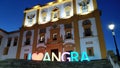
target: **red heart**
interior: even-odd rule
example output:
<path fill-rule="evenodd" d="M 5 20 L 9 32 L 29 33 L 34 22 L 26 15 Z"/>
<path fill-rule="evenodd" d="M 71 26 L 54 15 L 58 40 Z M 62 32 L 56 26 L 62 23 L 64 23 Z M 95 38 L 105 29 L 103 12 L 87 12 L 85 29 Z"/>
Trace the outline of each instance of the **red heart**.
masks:
<path fill-rule="evenodd" d="M 42 61 L 40 60 L 42 60 L 44 55 L 42 54 L 44 53 L 40 53 L 36 54 L 38 53 L 33 53 L 32 56 L 32 60 Z"/>

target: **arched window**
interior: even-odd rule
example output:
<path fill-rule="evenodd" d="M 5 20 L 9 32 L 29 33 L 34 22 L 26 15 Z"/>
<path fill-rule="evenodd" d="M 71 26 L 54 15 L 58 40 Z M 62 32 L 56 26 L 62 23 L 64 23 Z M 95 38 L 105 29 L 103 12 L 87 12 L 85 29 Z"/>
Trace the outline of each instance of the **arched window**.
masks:
<path fill-rule="evenodd" d="M 84 29 L 84 34 L 85 38 L 87 36 L 92 36 L 91 25 L 91 21 L 89 20 L 84 20 L 82 24 Z"/>
<path fill-rule="evenodd" d="M 69 23 L 64 25 L 65 29 L 65 39 L 72 39 L 72 30 L 71 32 L 72 28 L 72 23 Z"/>
<path fill-rule="evenodd" d="M 87 25 L 91 25 L 91 21 L 89 20 L 84 20 L 82 25 L 84 26 Z"/>
<path fill-rule="evenodd" d="M 88 56 L 94 56 L 94 52 L 93 47 L 88 47 L 87 50 Z"/>
<path fill-rule="evenodd" d="M 67 6 L 66 5 L 65 10 L 66 17 L 70 16 L 70 12 L 71 8 L 70 6 Z"/>
<path fill-rule="evenodd" d="M 59 10 L 56 6 L 52 11 L 52 16 L 51 14 L 52 18 L 52 21 L 57 21 L 59 17 Z"/>
<path fill-rule="evenodd" d="M 32 33 L 33 32 L 29 31 L 26 33 L 26 38 L 25 45 L 30 45 Z"/>
<path fill-rule="evenodd" d="M 12 38 L 10 38 L 12 37 L 8 38 L 7 47 L 10 47 L 11 45 Z"/>
<path fill-rule="evenodd" d="M 39 39 L 38 43 L 44 43 L 45 41 L 45 37 L 46 29 L 44 28 L 42 29 L 40 29 L 39 34 Z"/>
<path fill-rule="evenodd" d="M 13 46 L 16 46 L 18 42 L 18 37 L 15 37 L 14 40 Z"/>

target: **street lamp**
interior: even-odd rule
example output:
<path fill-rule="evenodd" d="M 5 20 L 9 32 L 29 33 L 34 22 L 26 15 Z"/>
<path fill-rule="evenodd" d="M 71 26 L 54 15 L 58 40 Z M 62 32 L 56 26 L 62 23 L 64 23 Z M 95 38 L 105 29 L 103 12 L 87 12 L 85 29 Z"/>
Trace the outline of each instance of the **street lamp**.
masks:
<path fill-rule="evenodd" d="M 109 28 L 112 32 L 112 34 L 114 41 L 116 49 L 117 57 L 120 62 L 120 60 L 119 52 L 116 41 L 115 34 L 114 30 L 115 26 L 114 24 L 111 24 L 107 26 L 109 27 Z"/>

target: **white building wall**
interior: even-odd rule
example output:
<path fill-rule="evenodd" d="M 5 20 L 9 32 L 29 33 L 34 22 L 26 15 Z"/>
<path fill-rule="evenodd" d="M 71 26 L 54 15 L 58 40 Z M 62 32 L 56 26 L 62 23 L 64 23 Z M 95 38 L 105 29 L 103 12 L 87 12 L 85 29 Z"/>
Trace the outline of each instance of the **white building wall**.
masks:
<path fill-rule="evenodd" d="M 37 14 L 37 10 L 32 11 L 27 13 L 26 12 L 25 23 L 24 25 L 29 27 L 34 25 L 36 22 Z M 33 18 L 29 19 L 28 16 L 33 17 L 30 15 L 35 15 Z M 32 22 L 29 21 L 32 20 Z"/>
<path fill-rule="evenodd" d="M 60 4 L 59 4 L 45 8 L 42 8 L 39 13 L 40 13 L 39 16 L 39 24 L 44 24 L 50 21 L 51 21 L 52 17 L 51 19 L 52 15 L 52 11 L 55 7 L 59 8 L 59 15 L 61 19 L 66 19 L 66 15 L 65 17 L 66 13 L 65 15 L 65 9 L 64 11 L 65 7 L 64 4 L 68 3 L 70 2 L 68 2 Z M 43 10 L 47 12 L 46 21 L 47 22 L 43 22 L 42 20 L 42 16 L 41 11 Z M 71 16 L 73 16 L 73 4 L 71 0 L 70 4 L 71 2 L 71 11 L 70 9 L 71 13 L 70 11 Z"/>
<path fill-rule="evenodd" d="M 26 45 L 24 44 L 26 41 L 26 35 L 27 31 L 24 32 L 23 37 L 21 50 L 20 57 L 20 59 L 24 59 L 24 54 L 27 54 L 32 53 L 32 47 L 34 39 L 34 30 L 29 30 L 32 32 L 31 41 L 30 45 Z"/>
<path fill-rule="evenodd" d="M 19 38 L 19 32 L 10 34 L 9 35 L 5 33 L 1 32 L 0 33 L 3 37 L 2 44 L 2 46 L 0 48 L 1 51 L 0 52 L 1 55 L 0 56 L 1 59 L 11 59 L 16 58 L 17 48 L 18 44 L 16 46 L 13 46 L 14 42 L 14 38 L 17 37 L 18 37 L 18 40 Z M 8 38 L 12 38 L 11 43 L 9 48 L 8 53 L 7 55 L 3 55 L 4 51 L 3 53 L 5 47 L 6 49 L 7 46 Z M 16 42 L 18 43 L 19 39 L 18 41 Z"/>
<path fill-rule="evenodd" d="M 78 22 L 79 26 L 79 32 L 80 36 L 79 34 L 80 40 L 81 54 L 83 52 L 87 52 L 87 47 L 93 47 L 94 52 L 94 56 L 90 57 L 88 57 L 92 60 L 97 59 L 101 59 L 101 55 L 100 46 L 98 38 L 96 25 L 95 18 L 89 18 L 90 22 L 91 20 L 92 27 L 91 25 L 91 30 L 93 34 L 93 36 L 88 37 L 84 37 L 84 30 L 82 24 L 83 20 L 81 20 Z M 91 44 L 86 44 L 86 42 L 94 42 Z"/>
<path fill-rule="evenodd" d="M 16 34 L 12 34 L 8 35 L 8 39 L 9 37 L 12 38 L 11 44 L 9 48 L 8 55 L 8 59 L 11 58 L 9 59 L 14 58 L 16 58 L 17 50 L 19 39 L 19 33 L 14 33 Z M 15 37 L 18 37 L 17 45 L 15 46 L 13 46 Z"/>

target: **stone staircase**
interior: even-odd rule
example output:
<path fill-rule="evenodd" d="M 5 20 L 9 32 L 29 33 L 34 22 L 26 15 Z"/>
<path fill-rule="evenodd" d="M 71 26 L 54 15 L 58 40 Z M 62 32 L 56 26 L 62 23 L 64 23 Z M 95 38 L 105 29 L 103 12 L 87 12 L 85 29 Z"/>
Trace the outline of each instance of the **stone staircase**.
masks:
<path fill-rule="evenodd" d="M 96 60 L 88 62 L 87 61 L 83 62 L 41 62 L 35 61 L 21 60 L 10 59 L 8 60 L 0 61 L 0 68 L 113 68 L 110 62 L 111 61 L 105 60 Z"/>

